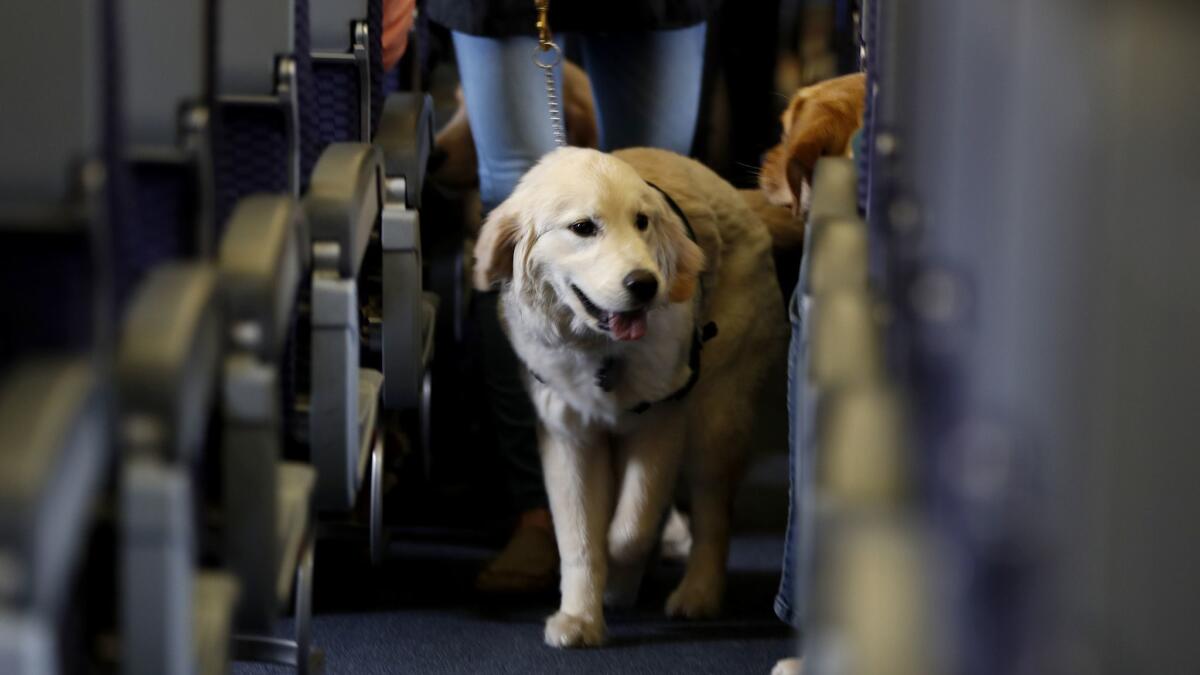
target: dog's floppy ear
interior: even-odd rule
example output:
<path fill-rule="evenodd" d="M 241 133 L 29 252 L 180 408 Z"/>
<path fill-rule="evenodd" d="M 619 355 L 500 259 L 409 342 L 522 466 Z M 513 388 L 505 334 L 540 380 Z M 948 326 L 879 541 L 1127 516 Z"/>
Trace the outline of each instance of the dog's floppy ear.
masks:
<path fill-rule="evenodd" d="M 792 217 L 798 217 L 806 207 L 803 197 L 805 183 L 811 180 L 812 173 L 816 160 L 812 159 L 812 165 L 807 165 L 805 159 L 793 155 L 788 160 L 786 167 L 786 178 L 789 189 L 792 195 Z"/>
<path fill-rule="evenodd" d="M 860 73 L 833 79 L 801 90 L 793 100 L 784 116 L 788 162 L 786 168 L 786 178 L 796 206 L 800 204 L 804 182 L 810 180 L 819 157 L 844 155 L 848 152 L 853 136 L 861 125 L 865 98 L 865 77 Z"/>
<path fill-rule="evenodd" d="M 695 292 L 700 274 L 704 268 L 704 254 L 698 245 L 685 237 L 678 257 L 674 277 L 668 295 L 670 302 L 683 302 L 691 299 Z"/>
<path fill-rule="evenodd" d="M 667 269 L 673 269 L 668 292 L 669 302 L 684 302 L 692 298 L 697 288 L 699 276 L 705 268 L 705 257 L 701 247 L 688 236 L 685 225 L 663 199 L 662 205 L 664 244 L 668 250 L 667 255 L 674 262 Z"/>
<path fill-rule="evenodd" d="M 474 267 L 473 280 L 477 290 L 486 291 L 512 278 L 515 248 L 519 239 L 519 223 L 516 214 L 502 204 L 491 212 L 481 228 L 474 250 Z"/>

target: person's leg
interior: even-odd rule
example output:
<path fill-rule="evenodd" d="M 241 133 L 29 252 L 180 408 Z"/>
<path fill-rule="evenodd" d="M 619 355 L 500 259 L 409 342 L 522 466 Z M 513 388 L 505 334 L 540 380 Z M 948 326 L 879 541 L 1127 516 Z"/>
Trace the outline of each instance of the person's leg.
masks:
<path fill-rule="evenodd" d="M 485 590 L 521 591 L 553 587 L 558 564 L 535 434 L 536 414 L 521 381 L 521 365 L 499 324 L 496 293 L 477 293 L 472 309 L 481 336 L 486 387 L 498 449 L 506 470 L 505 480 L 513 506 L 520 516 L 511 542 L 480 576 L 478 586 Z M 521 176 L 544 154 L 555 148 L 547 115 L 544 75 L 530 60 L 537 42 L 532 38 L 491 39 L 455 33 L 453 37 L 467 111 L 477 152 L 481 202 L 485 214 L 509 196 Z"/>
<path fill-rule="evenodd" d="M 615 33 L 583 37 L 584 65 L 592 81 L 596 104 L 601 149 L 608 151 L 630 146 L 649 146 L 667 149 L 686 155 L 690 153 L 700 104 L 706 25 L 700 24 L 685 29 L 632 33 Z"/>
<path fill-rule="evenodd" d="M 807 400 L 805 368 L 807 344 L 802 316 L 803 290 L 798 283 L 789 303 L 789 317 L 791 325 L 791 337 L 788 356 L 788 379 L 787 404 L 789 419 L 789 510 L 779 590 L 775 600 L 775 612 L 780 619 L 796 628 L 801 628 L 801 617 L 798 606 L 803 542 L 808 533 L 805 527 L 802 500 L 805 493 L 804 481 L 807 477 L 805 470 L 804 451 L 807 428 L 805 411 Z"/>
<path fill-rule="evenodd" d="M 808 276 L 808 256 L 802 261 L 798 279 L 788 304 L 791 333 L 788 357 L 788 383 L 787 404 L 789 420 L 789 511 L 779 589 L 774 604 L 775 612 L 779 619 L 796 629 L 798 641 L 797 655 L 803 654 L 805 638 L 805 619 L 808 607 L 814 541 L 815 509 L 813 472 L 815 467 L 816 439 L 813 424 L 815 416 L 815 393 L 807 379 L 808 361 L 810 297 L 806 294 L 804 281 Z M 788 675 L 801 672 L 800 658 L 788 658 L 779 661 L 772 675 Z M 806 236 L 806 251 L 812 237 Z"/>
<path fill-rule="evenodd" d="M 533 37 L 487 38 L 453 32 L 453 38 L 466 107 L 477 154 L 481 201 L 485 214 L 508 197 L 519 179 L 539 158 L 555 148 L 547 110 L 547 96 L 543 72 L 531 60 L 538 41 Z M 556 76 L 561 84 L 561 69 L 556 69 Z"/>
<path fill-rule="evenodd" d="M 505 465 L 508 491 L 514 511 L 521 513 L 533 509 L 546 508 L 548 503 L 544 488 L 536 441 L 536 415 L 521 378 L 521 365 L 499 323 L 497 303 L 498 293 L 476 293 L 473 308 L 481 341 L 484 370 L 484 383 L 488 394 L 493 426 L 496 432 L 496 445 Z"/>

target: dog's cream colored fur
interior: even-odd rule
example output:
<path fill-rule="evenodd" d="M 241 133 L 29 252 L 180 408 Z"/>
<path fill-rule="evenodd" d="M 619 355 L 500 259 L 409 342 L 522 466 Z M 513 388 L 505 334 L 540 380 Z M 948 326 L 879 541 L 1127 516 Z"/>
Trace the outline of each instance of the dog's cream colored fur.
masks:
<path fill-rule="evenodd" d="M 754 402 L 770 370 L 782 368 L 786 329 L 773 267 L 771 234 L 733 187 L 695 161 L 662 150 L 632 149 L 611 154 L 565 147 L 549 154 L 524 176 L 511 197 L 490 214 L 477 241 L 475 279 L 478 288 L 500 287 L 502 320 L 517 353 L 533 374 L 526 381 L 540 419 L 539 444 L 562 562 L 561 607 L 545 624 L 545 642 L 557 647 L 598 645 L 605 637 L 603 604 L 632 604 L 681 466 L 691 489 L 693 544 L 683 580 L 666 602 L 668 615 L 695 618 L 717 614 L 723 593 L 733 497 L 755 414 Z M 602 309 L 615 312 L 638 309 L 622 284 L 626 274 L 637 269 L 653 271 L 660 289 L 648 307 L 646 335 L 639 340 L 617 341 L 575 296 L 572 284 Z M 687 383 L 693 330 L 711 320 L 720 333 L 703 347 L 701 374 L 690 394 L 678 401 L 661 401 Z M 682 222 L 648 180 L 673 196 L 690 221 L 698 243 L 691 242 Z M 618 364 L 611 392 L 596 385 L 596 373 L 610 357 Z M 588 218 L 599 227 L 595 236 L 578 236 L 568 226 Z M 643 401 L 657 402 L 641 415 L 629 411 Z M 649 217 L 645 232 L 636 228 L 638 213 Z"/>

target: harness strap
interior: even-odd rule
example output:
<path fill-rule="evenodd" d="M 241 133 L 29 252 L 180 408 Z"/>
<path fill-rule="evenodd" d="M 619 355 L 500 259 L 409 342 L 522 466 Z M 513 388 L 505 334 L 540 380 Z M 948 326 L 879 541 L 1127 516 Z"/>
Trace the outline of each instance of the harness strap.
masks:
<path fill-rule="evenodd" d="M 700 369 L 701 363 L 700 356 L 704 343 L 716 336 L 718 331 L 716 322 L 710 322 L 694 331 L 692 345 L 689 357 L 689 364 L 690 374 L 688 379 L 682 387 L 658 402 L 677 401 L 686 397 L 694 387 L 700 375 Z M 643 401 L 629 410 L 636 414 L 642 414 L 652 406 L 654 402 Z"/>
<path fill-rule="evenodd" d="M 652 182 L 646 181 L 648 185 L 660 193 L 674 213 L 678 216 L 685 228 L 688 238 L 694 243 L 698 243 L 695 233 L 689 221 L 681 208 L 667 192 Z"/>
<path fill-rule="evenodd" d="M 689 356 L 689 368 L 691 372 L 687 381 L 682 387 L 659 402 L 674 401 L 680 400 L 687 396 L 696 384 L 700 375 L 701 361 L 701 353 L 704 343 L 716 337 L 718 330 L 716 322 L 710 322 L 701 327 L 694 329 L 691 350 Z M 664 189 L 649 181 L 645 181 L 648 185 L 660 193 L 669 206 L 683 224 L 688 238 L 694 243 L 698 243 L 696 235 L 686 215 L 674 199 Z M 643 401 L 629 410 L 636 414 L 642 414 L 652 406 L 654 402 Z M 704 289 L 701 281 L 700 291 L 703 296 Z"/>

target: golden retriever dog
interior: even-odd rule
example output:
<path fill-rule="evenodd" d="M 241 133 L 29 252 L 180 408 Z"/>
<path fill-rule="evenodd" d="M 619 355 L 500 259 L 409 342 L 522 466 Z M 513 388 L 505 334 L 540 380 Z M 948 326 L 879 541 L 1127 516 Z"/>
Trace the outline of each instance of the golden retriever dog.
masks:
<path fill-rule="evenodd" d="M 696 161 L 660 149 L 629 149 L 610 154 L 579 148 L 561 148 L 547 155 L 522 178 L 512 195 L 488 216 L 476 245 L 475 286 L 501 289 L 501 321 L 527 370 L 526 382 L 539 417 L 539 446 L 561 559 L 561 606 L 545 623 L 544 641 L 554 647 L 594 646 L 606 640 L 603 605 L 632 605 L 681 469 L 692 494 L 692 544 L 683 579 L 666 601 L 667 615 L 690 618 L 711 617 L 719 612 L 724 588 L 733 498 L 755 416 L 755 401 L 769 374 L 783 368 L 787 331 L 773 268 L 771 234 L 733 187 Z"/>
<path fill-rule="evenodd" d="M 823 81 L 801 89 L 793 96 L 781 118 L 783 128 L 781 142 L 766 152 L 760 174 L 760 187 L 765 201 L 771 204 L 790 208 L 795 217 L 803 219 L 807 213 L 810 196 L 810 183 L 817 160 L 823 156 L 851 156 L 851 140 L 862 124 L 866 92 L 865 74 L 856 73 Z"/>

